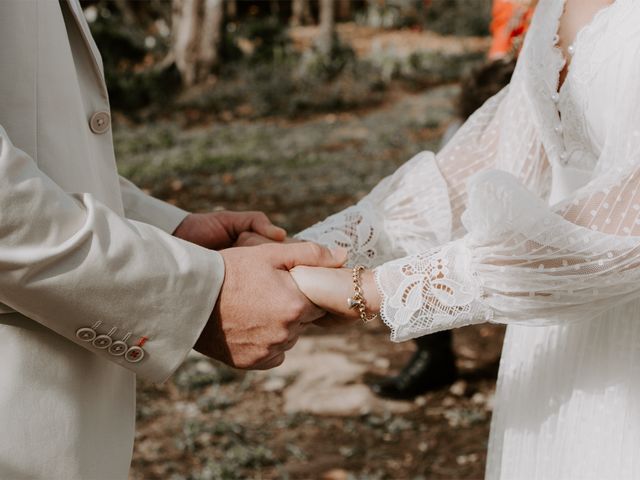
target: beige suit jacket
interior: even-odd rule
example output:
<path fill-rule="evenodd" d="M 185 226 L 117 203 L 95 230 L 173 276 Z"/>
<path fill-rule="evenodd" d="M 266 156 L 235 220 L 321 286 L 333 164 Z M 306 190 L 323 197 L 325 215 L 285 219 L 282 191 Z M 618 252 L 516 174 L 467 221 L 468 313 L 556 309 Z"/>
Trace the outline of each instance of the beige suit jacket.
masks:
<path fill-rule="evenodd" d="M 192 347 L 210 315 L 223 280 L 224 268 L 219 254 L 182 241 L 170 235 L 187 213 L 148 196 L 117 174 L 112 141 L 109 106 L 101 59 L 76 0 L 1 0 L 0 7 L 0 359 L 0 479 L 126 479 L 131 456 L 135 413 L 135 375 L 159 382 L 171 375 Z"/>

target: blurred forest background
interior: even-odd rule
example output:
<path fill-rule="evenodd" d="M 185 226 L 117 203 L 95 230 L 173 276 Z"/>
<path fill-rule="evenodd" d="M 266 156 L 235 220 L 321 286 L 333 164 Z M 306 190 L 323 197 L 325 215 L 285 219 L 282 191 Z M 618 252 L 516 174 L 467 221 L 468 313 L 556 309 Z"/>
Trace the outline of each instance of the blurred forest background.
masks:
<path fill-rule="evenodd" d="M 113 112 L 116 152 L 120 171 L 150 193 L 192 211 L 259 209 L 293 233 L 357 201 L 383 177 L 421 150 L 436 150 L 448 126 L 457 118 L 461 79 L 484 61 L 490 43 L 491 0 L 98 0 L 81 2 L 104 61 Z M 372 395 L 365 383 L 370 376 L 390 374 L 405 363 L 413 348 L 411 344 L 391 344 L 382 324 L 341 331 L 310 331 L 279 369 L 269 372 L 237 372 L 193 354 L 170 381 L 160 386 L 141 382 L 138 389 L 138 425 L 131 479 L 207 480 L 212 479 L 481 479 L 502 330 L 496 326 L 471 327 L 455 332 L 455 346 L 462 377 L 455 385 L 408 402 L 385 402 Z"/>

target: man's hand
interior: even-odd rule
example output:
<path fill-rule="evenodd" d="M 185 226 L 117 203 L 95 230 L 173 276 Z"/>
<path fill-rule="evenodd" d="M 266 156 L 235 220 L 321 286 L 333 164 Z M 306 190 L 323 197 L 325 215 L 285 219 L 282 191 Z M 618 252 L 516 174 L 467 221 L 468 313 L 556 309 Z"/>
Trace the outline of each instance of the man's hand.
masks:
<path fill-rule="evenodd" d="M 346 259 L 346 252 L 336 252 L 312 243 L 294 243 L 285 245 L 279 244 L 268 244 L 252 247 L 231 248 L 220 252 L 225 262 L 225 279 L 213 313 L 195 346 L 197 351 L 237 368 L 248 369 L 267 369 L 280 365 L 284 359 L 285 352 L 295 344 L 300 333 L 308 324 L 322 317 L 324 312 L 311 303 L 300 291 L 288 271 L 298 265 L 307 265 L 334 268 L 342 266 Z"/>
<path fill-rule="evenodd" d="M 243 232 L 252 232 L 270 241 L 279 242 L 286 238 L 286 231 L 272 224 L 266 215 L 261 212 L 234 212 L 223 211 L 218 212 L 199 214 L 188 214 L 172 234 L 177 237 L 210 249 L 218 250 L 231 247 Z"/>

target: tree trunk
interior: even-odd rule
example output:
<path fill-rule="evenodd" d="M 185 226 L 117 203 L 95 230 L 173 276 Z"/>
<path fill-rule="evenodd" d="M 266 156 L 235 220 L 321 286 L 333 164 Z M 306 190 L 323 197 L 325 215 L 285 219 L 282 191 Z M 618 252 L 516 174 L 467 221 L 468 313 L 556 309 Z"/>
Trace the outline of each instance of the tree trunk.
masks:
<path fill-rule="evenodd" d="M 292 0 L 292 14 L 290 22 L 291 26 L 299 26 L 308 24 L 312 22 L 312 17 L 310 7 L 309 0 Z"/>
<path fill-rule="evenodd" d="M 320 29 L 317 41 L 317 46 L 321 54 L 329 56 L 334 49 L 336 41 L 335 20 L 335 11 L 334 13 L 335 0 L 320 0 Z"/>
<path fill-rule="evenodd" d="M 234 19 L 236 18 L 238 13 L 238 9 L 237 0 L 226 0 L 225 5 L 226 3 L 226 17 L 229 19 Z"/>
<path fill-rule="evenodd" d="M 383 10 L 385 2 L 384 0 L 367 0 L 367 8 L 366 21 L 368 25 L 373 27 L 378 28 L 382 26 L 382 18 L 381 11 Z"/>
<path fill-rule="evenodd" d="M 121 12 L 123 21 L 125 25 L 129 26 L 136 25 L 137 21 L 136 16 L 128 2 L 125 0 L 115 0 L 115 4 L 117 9 Z"/>
<path fill-rule="evenodd" d="M 338 7 L 337 18 L 342 21 L 349 21 L 352 17 L 351 12 L 352 0 L 338 0 Z"/>
<path fill-rule="evenodd" d="M 217 66 L 219 61 L 219 50 L 221 42 L 224 11 L 223 0 L 173 0 L 172 25 L 172 48 L 177 68 L 181 75 L 184 85 L 188 87 L 202 82 L 208 78 L 213 68 Z"/>
<path fill-rule="evenodd" d="M 278 0 L 270 0 L 270 9 L 269 7 L 270 14 L 276 17 L 279 15 L 280 10 L 280 6 Z"/>

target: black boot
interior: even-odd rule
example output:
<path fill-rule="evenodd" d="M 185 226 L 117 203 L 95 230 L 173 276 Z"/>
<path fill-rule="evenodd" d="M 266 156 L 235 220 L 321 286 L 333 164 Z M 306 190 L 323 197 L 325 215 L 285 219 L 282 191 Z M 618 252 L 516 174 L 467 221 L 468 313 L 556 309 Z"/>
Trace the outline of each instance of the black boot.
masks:
<path fill-rule="evenodd" d="M 370 385 L 372 391 L 381 397 L 395 399 L 412 399 L 427 392 L 453 383 L 457 377 L 457 369 L 455 363 L 455 357 L 452 347 L 452 337 L 450 331 L 444 331 L 416 339 L 417 349 L 412 358 L 397 376 L 383 379 Z"/>

